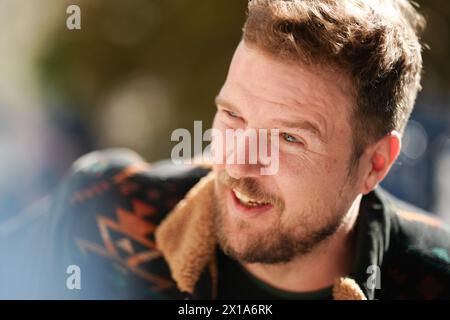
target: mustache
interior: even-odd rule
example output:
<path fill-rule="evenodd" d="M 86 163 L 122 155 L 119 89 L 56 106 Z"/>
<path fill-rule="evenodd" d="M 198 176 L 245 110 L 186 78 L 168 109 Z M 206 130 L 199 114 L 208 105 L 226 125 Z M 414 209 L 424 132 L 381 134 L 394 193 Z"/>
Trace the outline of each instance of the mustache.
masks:
<path fill-rule="evenodd" d="M 284 210 L 284 201 L 277 196 L 267 191 L 261 187 L 257 180 L 252 178 L 248 178 L 236 179 L 230 176 L 223 170 L 218 172 L 217 177 L 219 183 L 232 189 L 236 189 L 247 196 L 252 198 L 259 202 L 269 203 L 280 210 L 280 211 Z"/>

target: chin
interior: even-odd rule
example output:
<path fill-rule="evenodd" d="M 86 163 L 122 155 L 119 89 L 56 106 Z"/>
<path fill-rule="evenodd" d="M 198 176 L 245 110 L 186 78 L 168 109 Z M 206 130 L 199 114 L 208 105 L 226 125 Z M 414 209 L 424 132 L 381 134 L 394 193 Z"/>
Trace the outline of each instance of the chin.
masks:
<path fill-rule="evenodd" d="M 222 226 L 226 228 L 220 231 L 220 241 L 222 249 L 227 249 L 224 251 L 230 251 L 235 258 L 239 258 L 238 260 L 247 255 L 248 251 L 253 247 L 255 243 L 264 243 L 266 232 L 262 230 L 254 230 L 253 226 L 245 225 L 247 226 L 242 226 L 239 222 L 233 221 L 234 222 L 228 221 Z"/>

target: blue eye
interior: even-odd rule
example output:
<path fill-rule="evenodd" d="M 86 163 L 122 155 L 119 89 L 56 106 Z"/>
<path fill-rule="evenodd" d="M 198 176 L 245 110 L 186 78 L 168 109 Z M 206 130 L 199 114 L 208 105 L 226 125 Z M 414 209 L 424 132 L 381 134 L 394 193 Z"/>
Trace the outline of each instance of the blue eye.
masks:
<path fill-rule="evenodd" d="M 238 116 L 235 112 L 227 110 L 223 110 L 227 113 L 226 114 L 233 118 L 238 118 Z"/>
<path fill-rule="evenodd" d="M 291 143 L 296 143 L 301 142 L 298 139 L 291 135 L 287 133 L 282 133 L 283 139 L 288 142 Z"/>

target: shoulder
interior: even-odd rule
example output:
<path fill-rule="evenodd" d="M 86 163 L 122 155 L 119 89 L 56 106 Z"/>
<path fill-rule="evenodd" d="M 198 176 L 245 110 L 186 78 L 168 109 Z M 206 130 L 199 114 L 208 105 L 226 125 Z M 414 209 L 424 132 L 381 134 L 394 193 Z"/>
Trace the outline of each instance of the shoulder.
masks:
<path fill-rule="evenodd" d="M 170 160 L 164 160 L 153 163 L 148 163 L 136 153 L 127 149 L 107 149 L 104 150 L 92 152 L 83 156 L 74 162 L 67 176 L 64 180 L 63 185 L 69 185 L 74 188 L 79 187 L 94 186 L 101 182 L 106 182 L 108 186 L 113 187 L 125 186 L 130 181 L 135 182 L 133 190 L 138 190 L 138 187 L 144 187 L 161 184 L 165 184 L 165 193 L 159 194 L 162 196 L 175 192 L 175 188 L 190 187 L 209 171 L 207 167 L 174 165 Z M 95 195 L 95 193 L 78 194 L 78 198 L 74 201 L 80 201 L 84 198 L 88 198 Z M 129 193 L 124 191 L 122 194 L 126 197 Z M 103 188 L 96 188 L 99 191 Z"/>
<path fill-rule="evenodd" d="M 386 192 L 382 191 L 378 193 L 382 198 L 390 213 L 391 221 L 391 226 L 389 250 L 385 265 L 386 274 L 385 278 L 396 287 L 386 288 L 392 293 L 396 292 L 395 297 L 422 299 L 431 298 L 450 298 L 450 291 L 447 284 L 450 283 L 450 229 L 439 217 L 398 199 Z"/>
<path fill-rule="evenodd" d="M 167 265 L 155 245 L 154 234 L 156 227 L 197 181 L 209 172 L 207 168 L 174 165 L 171 161 L 162 161 L 152 164 L 145 161 L 136 153 L 125 149 L 109 149 L 90 153 L 75 161 L 67 175 L 43 207 L 39 206 L 27 213 L 27 217 L 22 217 L 20 227 L 15 227 L 14 238 L 24 239 L 14 247 L 20 257 L 25 256 L 28 260 L 24 272 L 28 274 L 33 269 L 33 281 L 37 282 L 35 297 L 41 298 L 126 299 L 153 299 L 178 297 L 179 293 L 171 277 Z M 67 290 L 66 285 L 68 267 L 75 264 L 81 271 L 81 290 Z M 17 297 L 29 297 L 31 293 L 18 291 Z M 12 283 L 20 283 L 24 281 L 11 281 L 11 286 L 18 287 Z M 11 269 L 19 267 L 12 261 Z M 37 264 L 41 267 L 37 269 L 32 266 Z M 19 224 L 15 222 L 8 225 L 15 226 Z M 37 255 L 39 259 L 32 260 Z"/>
<path fill-rule="evenodd" d="M 182 166 L 173 164 L 170 160 L 165 160 L 154 163 L 145 162 L 137 153 L 127 149 L 108 149 L 93 152 L 83 156 L 75 161 L 54 197 L 56 202 L 63 201 L 67 206 L 74 207 L 88 206 L 93 204 L 98 207 L 103 205 L 116 208 L 121 205 L 129 208 L 137 202 L 154 207 L 151 211 L 157 211 L 162 214 L 172 208 L 202 176 L 207 173 L 209 169 L 197 166 Z"/>
<path fill-rule="evenodd" d="M 385 192 L 384 197 L 385 202 L 391 211 L 393 222 L 392 226 L 395 232 L 397 241 L 409 248 L 414 248 L 418 251 L 422 251 L 424 254 L 429 253 L 433 256 L 435 256 L 437 261 L 441 261 L 450 264 L 450 227 L 434 214 L 421 209 L 411 204 L 398 199 L 391 195 Z"/>
<path fill-rule="evenodd" d="M 99 224 L 106 219 L 113 219 L 123 223 L 129 219 L 136 219 L 135 224 L 145 220 L 156 226 L 165 216 L 185 195 L 198 180 L 207 173 L 208 169 L 200 167 L 174 165 L 170 160 L 162 161 L 151 164 L 145 161 L 135 152 L 125 149 L 108 149 L 90 153 L 75 161 L 66 177 L 53 195 L 51 209 L 54 222 L 59 222 L 59 229 L 68 228 L 72 231 L 85 220 Z"/>

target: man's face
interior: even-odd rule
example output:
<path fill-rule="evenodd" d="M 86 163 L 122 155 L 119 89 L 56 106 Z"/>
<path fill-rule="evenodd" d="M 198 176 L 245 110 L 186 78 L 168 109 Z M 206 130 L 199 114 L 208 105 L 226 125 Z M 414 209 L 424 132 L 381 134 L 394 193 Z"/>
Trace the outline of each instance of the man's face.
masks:
<path fill-rule="evenodd" d="M 314 246 L 336 232 L 346 219 L 346 215 L 359 193 L 357 167 L 351 169 L 350 162 L 352 154 L 352 134 L 349 120 L 354 99 L 350 94 L 352 87 L 349 79 L 337 72 L 327 71 L 323 68 L 288 64 L 257 49 L 241 42 L 234 55 L 226 81 L 217 98 L 217 111 L 213 127 L 223 132 L 227 129 L 279 129 L 279 169 L 275 175 L 260 175 L 261 164 L 215 164 L 216 230 L 219 242 L 225 252 L 236 259 L 245 262 L 276 263 L 289 261 L 295 257 L 309 252 Z M 235 147 L 231 152 L 243 152 Z"/>

